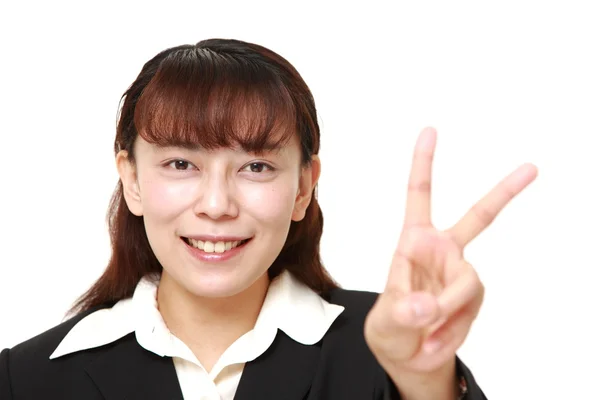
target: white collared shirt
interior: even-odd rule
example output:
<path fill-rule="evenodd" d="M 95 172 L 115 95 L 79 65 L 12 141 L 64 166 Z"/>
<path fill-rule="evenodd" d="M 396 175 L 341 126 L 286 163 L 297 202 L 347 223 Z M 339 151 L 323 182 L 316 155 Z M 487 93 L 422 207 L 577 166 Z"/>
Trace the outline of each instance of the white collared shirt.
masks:
<path fill-rule="evenodd" d="M 245 363 L 254 360 L 264 353 L 272 344 L 279 328 L 297 342 L 307 345 L 312 345 L 320 341 L 338 316 L 342 313 L 344 307 L 329 303 L 286 271 L 280 275 L 272 281 L 254 328 L 235 341 L 221 356 L 209 373 L 203 367 L 189 348 L 169 331 L 158 309 L 156 299 L 158 280 L 147 276 L 138 283 L 132 298 L 120 301 L 111 308 L 99 310 L 85 317 L 71 329 L 49 358 L 54 359 L 68 354 L 109 344 L 134 331 L 136 340 L 143 348 L 160 356 L 172 357 L 184 399 L 205 400 L 233 400 Z"/>

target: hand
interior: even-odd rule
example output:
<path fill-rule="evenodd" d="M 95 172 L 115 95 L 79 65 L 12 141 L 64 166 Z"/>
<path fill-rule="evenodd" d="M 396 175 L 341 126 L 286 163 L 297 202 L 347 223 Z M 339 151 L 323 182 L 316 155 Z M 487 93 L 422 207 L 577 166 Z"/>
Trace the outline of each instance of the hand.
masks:
<path fill-rule="evenodd" d="M 430 212 L 432 163 L 436 141 L 436 131 L 428 127 L 422 132 L 416 144 L 409 182 L 404 226 L 392 262 L 386 286 L 368 315 L 365 324 L 365 337 L 368 345 L 381 365 L 397 384 L 401 375 L 422 377 L 433 376 L 444 367 L 450 365 L 454 374 L 455 353 L 464 341 L 483 301 L 484 288 L 475 270 L 463 257 L 463 248 L 489 225 L 510 200 L 535 179 L 538 170 L 533 165 L 525 164 L 508 176 L 474 206 L 458 223 L 448 230 L 442 231 L 432 226 Z"/>

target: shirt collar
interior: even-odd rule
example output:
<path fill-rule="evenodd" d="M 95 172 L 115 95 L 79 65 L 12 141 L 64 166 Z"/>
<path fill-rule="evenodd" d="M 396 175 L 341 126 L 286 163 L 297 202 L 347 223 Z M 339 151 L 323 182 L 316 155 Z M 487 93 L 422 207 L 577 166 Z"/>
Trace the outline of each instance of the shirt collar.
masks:
<path fill-rule="evenodd" d="M 109 344 L 135 331 L 137 341 L 141 346 L 161 356 L 170 355 L 166 344 L 176 344 L 177 338 L 170 334 L 157 307 L 156 294 L 158 283 L 157 276 L 148 276 L 141 279 L 136 288 L 132 298 L 120 301 L 111 308 L 99 310 L 85 317 L 74 326 L 51 355 L 51 360 L 68 354 Z M 278 328 L 295 341 L 309 346 L 320 341 L 338 316 L 343 312 L 344 307 L 329 303 L 297 279 L 289 271 L 284 271 L 271 282 L 254 329 L 246 334 L 242 339 L 253 339 L 262 342 L 257 348 L 267 347 L 272 343 Z"/>

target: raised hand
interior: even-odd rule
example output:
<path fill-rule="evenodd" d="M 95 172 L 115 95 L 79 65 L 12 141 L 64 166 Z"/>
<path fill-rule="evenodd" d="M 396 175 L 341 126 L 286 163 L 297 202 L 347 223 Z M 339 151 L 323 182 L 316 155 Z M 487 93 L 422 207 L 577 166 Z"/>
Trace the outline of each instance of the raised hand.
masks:
<path fill-rule="evenodd" d="M 464 341 L 478 313 L 484 297 L 484 288 L 475 270 L 463 257 L 463 249 L 489 225 L 510 200 L 534 180 L 537 175 L 537 168 L 530 164 L 523 165 L 510 174 L 469 210 L 463 218 L 448 230 L 438 230 L 431 224 L 431 187 L 432 163 L 437 135 L 435 130 L 427 127 L 420 135 L 416 144 L 409 182 L 404 226 L 391 265 L 386 286 L 367 317 L 365 324 L 365 338 L 372 351 L 382 366 L 397 384 L 402 381 L 402 376 L 433 376 L 445 367 L 454 365 L 456 351 Z"/>

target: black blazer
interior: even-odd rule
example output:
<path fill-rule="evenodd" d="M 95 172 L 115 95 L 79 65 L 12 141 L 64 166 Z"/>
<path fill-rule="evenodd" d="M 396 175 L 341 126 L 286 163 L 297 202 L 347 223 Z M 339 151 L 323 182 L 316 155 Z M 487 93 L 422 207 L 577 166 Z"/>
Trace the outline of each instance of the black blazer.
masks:
<path fill-rule="evenodd" d="M 139 346 L 132 333 L 111 344 L 49 360 L 51 354 L 73 326 L 92 310 L 81 314 L 9 350 L 5 349 L 0 354 L 0 400 L 62 399 L 67 400 L 168 400 L 183 399 L 172 359 L 155 355 Z M 337 289 L 325 296 L 328 301 L 345 307 L 344 312 L 339 316 L 321 341 L 311 346 L 299 344 L 280 331 L 270 349 L 256 360 L 246 363 L 234 400 L 390 400 L 399 399 L 397 391 L 366 345 L 363 332 L 365 317 L 378 295 L 371 293 Z M 469 392 L 467 400 L 486 400 L 467 367 L 457 359 L 459 372 L 466 378 Z"/>

